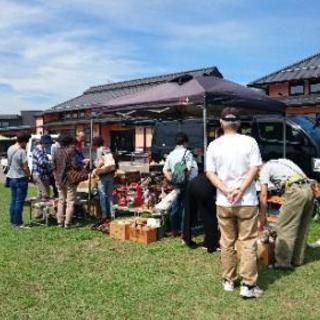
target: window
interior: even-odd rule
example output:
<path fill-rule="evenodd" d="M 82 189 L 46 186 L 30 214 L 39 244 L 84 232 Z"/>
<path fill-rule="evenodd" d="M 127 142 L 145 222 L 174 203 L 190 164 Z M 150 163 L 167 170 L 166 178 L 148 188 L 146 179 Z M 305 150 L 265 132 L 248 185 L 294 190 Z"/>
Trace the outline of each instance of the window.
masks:
<path fill-rule="evenodd" d="M 249 122 L 242 122 L 241 124 L 240 133 L 242 134 L 251 136 L 255 138 L 255 139 L 257 138 L 257 134 L 256 129 L 253 123 Z"/>
<path fill-rule="evenodd" d="M 302 83 L 293 83 L 291 84 L 290 85 L 290 95 L 303 95 L 304 93 L 304 84 Z"/>
<path fill-rule="evenodd" d="M 316 93 L 320 93 L 320 81 L 318 80 L 316 81 L 311 81 L 310 84 L 310 94 Z"/>
<path fill-rule="evenodd" d="M 85 112 L 83 111 L 82 110 L 79 114 L 80 119 L 81 118 L 85 118 Z"/>
<path fill-rule="evenodd" d="M 84 130 L 85 136 L 85 140 L 86 144 L 89 144 L 91 139 L 91 128 L 87 128 L 87 126 Z"/>
<path fill-rule="evenodd" d="M 1 121 L 3 122 L 0 122 L 0 127 L 9 127 L 9 122 L 5 121 Z"/>
<path fill-rule="evenodd" d="M 282 122 L 278 122 L 276 123 L 259 123 L 259 128 L 260 134 L 262 139 L 276 141 L 274 140 L 282 141 L 283 139 L 283 124 Z M 296 129 L 289 125 L 286 125 L 286 138 L 288 143 L 294 143 L 305 144 L 306 142 L 302 133 L 297 129 Z"/>
<path fill-rule="evenodd" d="M 260 134 L 262 139 L 271 140 L 278 140 L 282 139 L 283 131 L 283 127 L 282 123 L 278 122 L 280 123 L 259 123 L 259 128 Z"/>
<path fill-rule="evenodd" d="M 133 152 L 134 150 L 134 143 L 135 131 L 134 129 L 130 129 L 128 130 L 114 131 L 110 131 L 111 145 L 111 149 L 113 152 L 118 151 L 122 151 Z"/>

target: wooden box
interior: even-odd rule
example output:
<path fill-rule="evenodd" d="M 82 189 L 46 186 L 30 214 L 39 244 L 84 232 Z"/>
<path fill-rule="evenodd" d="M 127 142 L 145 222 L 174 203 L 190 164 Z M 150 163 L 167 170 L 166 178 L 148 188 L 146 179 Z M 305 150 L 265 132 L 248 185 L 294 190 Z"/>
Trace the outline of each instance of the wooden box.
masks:
<path fill-rule="evenodd" d="M 268 266 L 274 263 L 274 243 L 262 243 L 259 239 L 257 242 L 257 254 L 258 264 Z M 240 260 L 241 256 L 241 246 L 240 241 L 236 241 L 236 247 L 238 260 Z"/>
<path fill-rule="evenodd" d="M 274 243 L 263 243 L 259 241 L 258 241 L 257 245 L 258 263 L 262 265 L 268 266 L 274 263 Z"/>
<path fill-rule="evenodd" d="M 129 240 L 130 236 L 130 222 L 128 222 L 124 220 L 121 220 L 117 221 L 112 221 L 110 224 L 110 237 L 121 240 Z"/>
<path fill-rule="evenodd" d="M 133 225 L 130 226 L 130 240 L 136 242 L 147 244 L 157 241 L 157 228 L 153 228 L 145 226 L 137 226 L 133 224 Z"/>

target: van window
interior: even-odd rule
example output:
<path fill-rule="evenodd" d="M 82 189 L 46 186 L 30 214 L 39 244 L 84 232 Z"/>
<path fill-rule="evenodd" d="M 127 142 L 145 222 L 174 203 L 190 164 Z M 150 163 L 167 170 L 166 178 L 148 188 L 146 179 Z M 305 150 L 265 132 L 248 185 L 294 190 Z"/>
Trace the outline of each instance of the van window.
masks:
<path fill-rule="evenodd" d="M 260 133 L 262 139 L 269 140 L 277 140 L 282 141 L 283 139 L 283 125 L 281 122 L 275 123 L 261 123 L 261 121 L 258 125 Z M 306 142 L 304 137 L 300 130 L 296 129 L 290 125 L 286 125 L 286 134 L 287 142 L 296 143 L 301 143 L 305 144 Z"/>
<path fill-rule="evenodd" d="M 257 134 L 256 129 L 253 123 L 243 122 L 241 124 L 240 133 L 246 135 L 250 136 L 256 139 L 257 138 Z"/>
<path fill-rule="evenodd" d="M 270 123 L 272 122 L 262 123 L 260 122 L 258 125 L 259 130 L 261 138 L 263 139 L 270 140 L 282 140 L 283 130 L 283 124 L 281 123 Z"/>

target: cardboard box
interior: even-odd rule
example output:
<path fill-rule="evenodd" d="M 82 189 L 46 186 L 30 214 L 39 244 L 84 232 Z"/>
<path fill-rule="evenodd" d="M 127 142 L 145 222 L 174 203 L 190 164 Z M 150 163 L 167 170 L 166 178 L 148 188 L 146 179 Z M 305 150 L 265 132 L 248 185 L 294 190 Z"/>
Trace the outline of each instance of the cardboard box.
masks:
<path fill-rule="evenodd" d="M 268 216 L 267 218 L 267 222 L 270 224 L 277 224 L 279 217 L 277 216 L 271 215 L 273 216 Z"/>
<path fill-rule="evenodd" d="M 112 221 L 110 224 L 110 237 L 121 240 L 129 240 L 130 236 L 130 223 L 132 223 L 133 222 L 122 220 L 118 220 L 120 221 Z"/>
<path fill-rule="evenodd" d="M 262 264 L 263 265 L 268 266 L 274 263 L 274 243 L 263 243 L 260 241 L 259 240 L 257 244 L 258 250 L 257 248 L 258 256 L 258 263 Z"/>
<path fill-rule="evenodd" d="M 131 224 L 133 225 L 130 225 L 130 235 L 129 237 L 131 241 L 147 244 L 157 241 L 157 228 L 153 228 L 145 226 L 136 226 L 135 224 Z"/>
<path fill-rule="evenodd" d="M 257 254 L 258 264 L 268 266 L 274 263 L 274 243 L 262 243 L 259 239 L 257 242 Z M 240 241 L 236 241 L 236 247 L 238 260 L 240 260 L 241 256 L 241 245 Z"/>

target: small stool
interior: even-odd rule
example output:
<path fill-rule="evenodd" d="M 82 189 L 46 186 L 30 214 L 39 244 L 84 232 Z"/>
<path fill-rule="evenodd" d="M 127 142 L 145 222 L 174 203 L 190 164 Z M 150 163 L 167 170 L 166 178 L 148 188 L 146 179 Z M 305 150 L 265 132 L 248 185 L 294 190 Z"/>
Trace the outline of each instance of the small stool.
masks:
<path fill-rule="evenodd" d="M 49 218 L 51 209 L 54 207 L 53 203 L 49 201 L 40 201 L 35 203 L 34 203 L 33 207 L 41 210 L 43 217 L 43 218 L 45 221 L 46 226 L 48 226 L 49 222 Z"/>
<path fill-rule="evenodd" d="M 34 205 L 34 204 L 37 200 L 37 198 L 35 197 L 29 197 L 31 198 L 26 198 L 24 204 L 24 205 L 29 207 L 29 221 L 31 224 L 32 216 L 32 209 Z"/>

